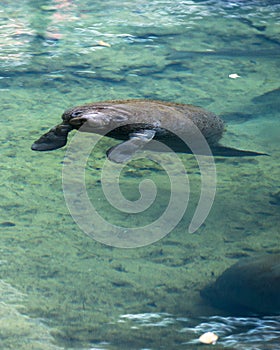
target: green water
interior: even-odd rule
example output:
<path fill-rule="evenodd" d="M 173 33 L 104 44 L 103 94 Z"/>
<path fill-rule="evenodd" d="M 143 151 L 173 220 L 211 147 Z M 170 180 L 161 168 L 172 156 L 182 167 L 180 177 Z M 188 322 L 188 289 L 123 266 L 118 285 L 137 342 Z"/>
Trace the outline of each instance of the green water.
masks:
<path fill-rule="evenodd" d="M 40 1 L 24 0 L 20 4 L 1 1 L 1 69 L 0 74 L 2 109 L 0 142 L 1 152 L 0 263 L 0 277 L 2 281 L 1 348 L 6 349 L 90 349 L 156 349 L 196 348 L 196 345 L 179 345 L 198 336 L 178 332 L 176 326 L 131 328 L 126 322 L 119 322 L 120 315 L 143 313 L 167 313 L 180 317 L 208 316 L 219 313 L 200 299 L 198 291 L 241 257 L 267 252 L 279 252 L 280 183 L 279 178 L 279 10 L 278 2 L 252 1 L 229 2 L 211 1 L 154 1 L 143 0 L 135 2 L 64 0 Z M 51 152 L 37 153 L 30 150 L 31 145 L 41 134 L 60 122 L 60 116 L 66 108 L 93 101 L 129 98 L 158 99 L 199 105 L 222 116 L 229 126 L 222 142 L 228 146 L 268 153 L 270 157 L 216 159 L 218 181 L 216 197 L 211 212 L 202 227 L 193 234 L 188 233 L 188 225 L 198 201 L 200 177 L 195 159 L 189 155 L 180 156 L 189 174 L 191 194 L 188 210 L 180 224 L 167 236 L 154 244 L 135 249 L 119 249 L 101 244 L 89 237 L 76 225 L 66 206 L 62 189 L 62 165 L 66 148 Z M 105 150 L 115 144 L 113 140 L 104 140 L 88 161 L 86 177 L 91 196 L 106 219 L 116 224 L 126 221 L 138 225 L 145 221 L 149 222 L 161 214 L 168 197 L 169 182 L 160 167 L 148 161 L 139 161 L 124 169 L 122 176 L 123 191 L 129 199 L 137 199 L 139 181 L 148 175 L 157 183 L 160 195 L 154 206 L 141 217 L 121 215 L 103 200 L 100 182 L 100 168 L 104 162 Z"/>

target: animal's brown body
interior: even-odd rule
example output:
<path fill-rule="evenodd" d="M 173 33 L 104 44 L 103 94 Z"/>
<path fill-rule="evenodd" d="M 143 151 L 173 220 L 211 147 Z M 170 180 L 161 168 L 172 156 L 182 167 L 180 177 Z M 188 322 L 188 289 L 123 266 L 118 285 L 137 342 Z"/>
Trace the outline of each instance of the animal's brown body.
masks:
<path fill-rule="evenodd" d="M 161 141 L 177 152 L 181 152 L 190 153 L 189 145 L 181 141 L 180 136 L 185 140 L 189 140 L 195 133 L 197 127 L 206 140 L 214 155 L 233 156 L 250 156 L 261 155 L 256 152 L 238 150 L 222 146 L 219 143 L 225 129 L 224 123 L 221 118 L 212 113 L 194 105 L 148 100 L 122 100 L 120 101 L 110 101 L 98 102 L 75 107 L 65 111 L 62 116 L 62 123 L 54 127 L 48 132 L 39 138 L 32 146 L 32 150 L 43 151 L 52 150 L 64 146 L 67 142 L 67 136 L 70 131 L 74 129 L 81 131 L 102 134 L 116 139 L 127 140 L 122 145 L 114 147 L 115 155 L 123 153 L 130 155 L 125 159 L 129 159 L 139 148 L 146 147 L 152 139 Z M 113 161 L 124 161 L 122 157 L 118 159 L 114 156 Z"/>

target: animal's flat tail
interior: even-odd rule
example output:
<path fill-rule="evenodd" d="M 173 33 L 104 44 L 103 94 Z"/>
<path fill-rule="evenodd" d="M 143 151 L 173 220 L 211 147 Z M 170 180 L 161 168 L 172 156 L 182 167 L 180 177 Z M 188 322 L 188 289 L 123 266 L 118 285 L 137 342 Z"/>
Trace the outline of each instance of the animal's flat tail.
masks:
<path fill-rule="evenodd" d="M 212 148 L 212 152 L 214 156 L 236 157 L 243 157 L 262 156 L 269 156 L 268 154 L 264 153 L 257 152 L 253 151 L 241 150 L 233 148 L 221 146 L 217 146 L 219 147 Z"/>

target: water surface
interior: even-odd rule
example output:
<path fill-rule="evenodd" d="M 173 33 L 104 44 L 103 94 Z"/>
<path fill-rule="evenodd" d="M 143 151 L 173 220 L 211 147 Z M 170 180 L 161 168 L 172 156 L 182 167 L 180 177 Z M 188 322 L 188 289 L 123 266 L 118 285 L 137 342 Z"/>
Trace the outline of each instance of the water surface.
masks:
<path fill-rule="evenodd" d="M 242 320 L 212 308 L 200 298 L 199 291 L 240 258 L 279 251 L 279 215 L 280 211 L 279 178 L 279 5 L 277 1 L 140 1 L 132 2 L 72 0 L 32 1 L 23 0 L 20 4 L 4 1 L 0 4 L 1 66 L 0 74 L 2 110 L 0 143 L 2 151 L 0 224 L 1 274 L 4 310 L 1 314 L 2 334 L 1 347 L 6 348 L 28 349 L 32 341 L 38 349 L 157 349 L 198 348 L 196 340 L 202 332 L 220 327 L 220 339 L 215 348 L 262 349 L 277 349 L 279 341 L 279 318 L 270 318 L 274 328 L 267 332 L 267 320 L 262 318 Z M 199 105 L 222 116 L 228 125 L 223 143 L 229 146 L 269 153 L 271 157 L 216 159 L 218 179 L 216 198 L 210 214 L 202 227 L 193 234 L 188 233 L 188 224 L 197 203 L 200 187 L 200 176 L 195 159 L 191 156 L 181 156 L 189 174 L 191 197 L 187 213 L 180 224 L 165 238 L 150 246 L 130 250 L 114 248 L 100 244 L 84 234 L 75 223 L 68 211 L 62 192 L 62 165 L 65 149 L 44 153 L 30 151 L 31 143 L 51 127 L 59 123 L 61 113 L 68 107 L 98 100 L 148 98 Z M 151 211 L 144 214 L 147 222 L 161 213 L 168 197 L 168 180 L 159 166 L 143 160 L 132 164 L 124 170 L 122 181 L 123 190 L 130 199 L 137 198 L 139 181 L 148 176 L 156 181 L 159 191 L 159 199 Z M 91 198 L 107 220 L 117 223 L 126 222 L 139 225 L 144 218 L 121 216 L 103 200 L 100 183 L 100 168 L 104 161 L 105 150 L 115 143 L 111 140 L 104 140 L 88 161 L 86 176 Z M 122 315 L 137 315 L 131 318 Z"/>

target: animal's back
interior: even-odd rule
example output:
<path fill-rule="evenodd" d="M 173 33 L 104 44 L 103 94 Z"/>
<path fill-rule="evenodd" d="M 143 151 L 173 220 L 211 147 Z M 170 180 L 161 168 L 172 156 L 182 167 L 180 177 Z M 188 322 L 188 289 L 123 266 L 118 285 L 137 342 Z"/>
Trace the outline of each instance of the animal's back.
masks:
<path fill-rule="evenodd" d="M 101 102 L 91 105 L 97 108 L 108 108 L 108 113 L 115 113 L 125 115 L 128 117 L 128 121 L 131 125 L 140 124 L 152 127 L 157 126 L 164 129 L 172 131 L 175 133 L 186 134 L 191 133 L 192 123 L 196 125 L 208 142 L 212 145 L 216 145 L 222 136 L 224 129 L 224 122 L 217 115 L 202 108 L 188 104 L 184 104 L 151 100 L 114 100 Z"/>

